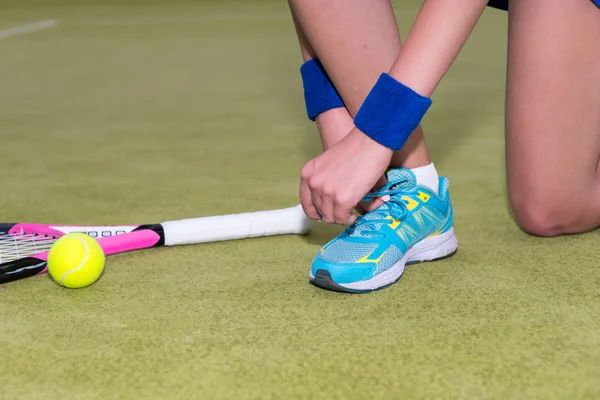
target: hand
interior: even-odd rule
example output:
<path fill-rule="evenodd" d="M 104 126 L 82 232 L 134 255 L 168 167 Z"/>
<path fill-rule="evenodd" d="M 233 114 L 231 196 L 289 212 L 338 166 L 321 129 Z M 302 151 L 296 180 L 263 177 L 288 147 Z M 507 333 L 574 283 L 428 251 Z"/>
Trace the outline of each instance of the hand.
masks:
<path fill-rule="evenodd" d="M 377 197 L 370 201 L 366 202 L 360 202 L 355 208 L 356 211 L 362 215 L 363 215 L 367 212 L 371 212 L 377 208 L 382 204 L 390 199 L 390 196 L 387 195 L 382 197 Z M 387 178 L 384 174 L 376 183 L 370 192 L 372 192 L 383 187 L 388 182 Z"/>
<path fill-rule="evenodd" d="M 351 132 L 355 127 L 353 119 L 346 108 L 336 108 L 325 112 L 319 115 L 316 119 L 316 123 L 320 136 L 324 152 L 339 142 Z M 381 205 L 385 201 L 389 200 L 389 195 L 387 199 L 376 198 L 368 202 L 362 202 L 356 205 L 355 209 L 359 214 L 363 215 L 367 212 L 372 211 Z M 387 178 L 384 174 L 376 183 L 372 190 L 378 189 L 384 186 L 387 182 Z"/>
<path fill-rule="evenodd" d="M 351 224 L 356 217 L 351 211 L 383 176 L 390 163 L 393 151 L 376 142 L 355 128 L 350 134 L 322 154 L 308 162 L 304 167 L 301 174 L 300 191 L 300 200 L 306 214 L 311 218 L 317 220 L 323 220 L 329 223 Z"/>

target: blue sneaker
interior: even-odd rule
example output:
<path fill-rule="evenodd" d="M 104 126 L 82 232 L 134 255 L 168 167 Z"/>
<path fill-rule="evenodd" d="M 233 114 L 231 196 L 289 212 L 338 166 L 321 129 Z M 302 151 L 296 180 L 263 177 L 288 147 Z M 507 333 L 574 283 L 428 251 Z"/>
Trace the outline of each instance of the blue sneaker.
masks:
<path fill-rule="evenodd" d="M 441 176 L 439 180 L 439 196 L 424 187 L 416 186 L 416 177 L 409 169 L 390 169 L 387 174 L 388 182 L 383 188 L 366 196 L 364 200 L 370 200 L 375 197 L 390 195 L 390 200 L 373 211 L 359 218 L 341 234 L 321 248 L 314 260 L 309 276 L 311 283 L 322 288 L 341 292 L 360 293 L 383 288 L 396 282 L 402 275 L 405 265 L 442 259 L 453 255 L 457 250 L 458 244 L 453 227 L 453 210 L 449 196 L 449 181 Z"/>

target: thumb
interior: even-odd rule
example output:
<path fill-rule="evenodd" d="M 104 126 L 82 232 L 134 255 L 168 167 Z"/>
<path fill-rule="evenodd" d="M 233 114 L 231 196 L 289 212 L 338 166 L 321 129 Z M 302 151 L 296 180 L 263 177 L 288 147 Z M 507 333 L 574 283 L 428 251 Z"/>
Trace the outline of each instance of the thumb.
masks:
<path fill-rule="evenodd" d="M 368 202 L 363 202 L 359 203 L 362 208 L 367 212 L 370 212 L 376 209 L 384 203 L 390 200 L 389 194 L 384 196 L 375 198 Z M 372 191 L 380 188 L 386 185 L 388 181 L 386 176 L 384 174 L 377 182 L 374 186 Z"/>
<path fill-rule="evenodd" d="M 364 208 L 366 212 L 370 212 L 373 211 L 379 207 L 386 202 L 390 200 L 390 196 L 388 195 L 384 195 L 386 196 L 378 197 L 368 202 L 361 202 L 360 205 Z"/>

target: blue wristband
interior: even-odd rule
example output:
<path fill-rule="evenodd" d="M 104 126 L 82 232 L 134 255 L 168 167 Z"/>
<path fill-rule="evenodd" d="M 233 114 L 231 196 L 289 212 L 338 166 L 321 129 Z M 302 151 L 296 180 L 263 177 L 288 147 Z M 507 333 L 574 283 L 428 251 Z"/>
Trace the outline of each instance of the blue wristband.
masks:
<path fill-rule="evenodd" d="M 363 133 L 384 146 L 394 150 L 400 150 L 410 135 L 416 128 L 432 103 L 430 99 L 419 94 L 397 81 L 388 74 L 383 73 L 368 95 L 354 119 L 354 123 Z"/>
<path fill-rule="evenodd" d="M 322 65 L 318 59 L 313 59 L 306 62 L 301 66 L 300 71 L 302 76 L 305 102 L 306 106 L 307 114 L 310 120 L 314 121 L 319 114 L 335 108 L 346 107 L 340 97 Z"/>

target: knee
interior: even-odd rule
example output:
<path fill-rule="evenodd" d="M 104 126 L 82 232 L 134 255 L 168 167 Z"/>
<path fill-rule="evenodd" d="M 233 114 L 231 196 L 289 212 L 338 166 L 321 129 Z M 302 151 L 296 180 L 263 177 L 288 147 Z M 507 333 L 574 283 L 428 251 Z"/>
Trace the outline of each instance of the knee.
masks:
<path fill-rule="evenodd" d="M 531 203 L 522 203 L 511 200 L 512 210 L 521 229 L 527 233 L 535 236 L 546 237 L 558 236 L 562 233 L 563 227 L 550 210 L 553 208 L 546 205 Z"/>
<path fill-rule="evenodd" d="M 586 224 L 585 217 L 579 202 L 574 198 L 569 198 L 565 191 L 559 191 L 543 185 L 529 187 L 525 190 L 512 190 L 509 186 L 509 200 L 514 214 L 521 229 L 531 235 L 543 237 L 550 237 L 583 231 Z"/>

